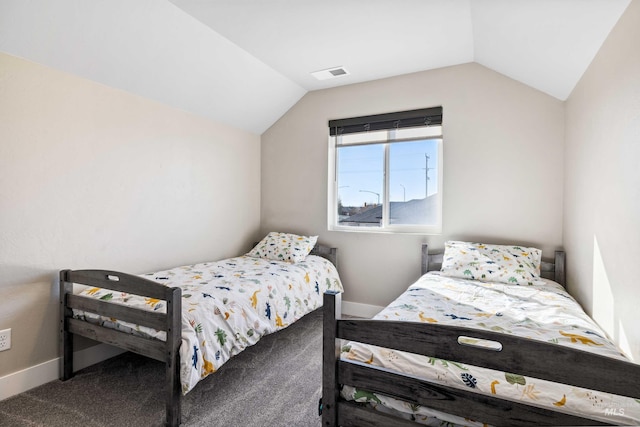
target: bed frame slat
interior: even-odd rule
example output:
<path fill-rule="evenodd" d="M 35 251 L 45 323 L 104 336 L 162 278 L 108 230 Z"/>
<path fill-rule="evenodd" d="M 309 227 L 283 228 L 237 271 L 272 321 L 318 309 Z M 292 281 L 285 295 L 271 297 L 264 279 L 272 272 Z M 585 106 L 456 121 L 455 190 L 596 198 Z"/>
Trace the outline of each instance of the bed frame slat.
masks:
<path fill-rule="evenodd" d="M 587 423 L 593 425 L 607 425 L 592 420 L 556 412 L 522 403 L 505 400 L 487 395 L 482 395 L 473 392 L 435 384 L 407 374 L 403 374 L 379 367 L 356 362 L 348 362 L 340 361 L 338 370 L 340 383 L 351 385 L 358 388 L 395 397 L 405 401 L 412 402 L 437 410 L 495 425 L 504 424 L 506 412 L 510 426 L 555 425 L 573 426 Z M 457 413 L 453 408 L 459 408 Z"/>
<path fill-rule="evenodd" d="M 66 281 L 102 288 L 158 299 L 166 299 L 166 291 L 168 287 L 154 281 L 134 275 L 118 272 L 106 270 L 67 270 Z"/>
<path fill-rule="evenodd" d="M 589 389 L 603 391 L 631 397 L 640 396 L 640 384 L 637 377 L 628 374 L 640 368 L 636 364 L 555 344 L 489 331 L 446 325 L 393 321 L 347 319 L 338 321 L 337 330 L 337 338 L 365 343 L 428 356 L 502 371 L 507 367 L 514 373 Z M 458 344 L 459 336 L 475 338 L 502 343 L 502 350 L 498 351 Z M 562 366 L 562 369 L 553 369 L 553 366 Z"/>
<path fill-rule="evenodd" d="M 338 421 L 336 426 L 349 427 L 416 427 L 416 423 L 389 415 L 366 407 L 358 406 L 350 402 L 341 401 L 337 404 L 338 408 Z"/>
<path fill-rule="evenodd" d="M 166 330 L 166 313 L 148 311 L 129 307 L 79 295 L 70 294 L 67 298 L 67 306 L 72 309 L 76 309 L 98 314 L 106 317 L 115 318 L 119 320 L 133 323 L 137 325 L 144 326 L 163 331 Z"/>
<path fill-rule="evenodd" d="M 152 358 L 159 361 L 165 362 L 165 343 L 162 341 L 144 338 L 89 323 L 78 319 L 67 318 L 67 327 L 69 332 L 78 335 L 83 336 L 101 342 L 117 346 L 124 349 Z"/>

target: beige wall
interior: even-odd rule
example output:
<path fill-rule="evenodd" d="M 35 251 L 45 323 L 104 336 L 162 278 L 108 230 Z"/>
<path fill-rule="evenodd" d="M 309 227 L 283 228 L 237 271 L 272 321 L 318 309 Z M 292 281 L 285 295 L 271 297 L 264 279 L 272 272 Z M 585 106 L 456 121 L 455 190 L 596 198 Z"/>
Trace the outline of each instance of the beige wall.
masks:
<path fill-rule="evenodd" d="M 259 221 L 260 142 L 259 136 L 218 124 L 166 106 L 0 53 L 0 329 L 12 328 L 12 350 L 0 352 L 0 377 L 4 375 L 57 357 L 58 315 L 56 271 L 62 268 L 106 268 L 136 273 L 235 255 L 245 250 L 250 242 L 258 237 Z"/>
<path fill-rule="evenodd" d="M 640 226 L 640 55 L 638 49 L 640 38 L 640 1 L 634 0 L 619 21 L 566 103 L 566 122 L 564 244 L 568 252 L 569 290 L 595 319 L 636 362 L 640 362 L 640 287 L 638 283 L 638 270 Z"/>
<path fill-rule="evenodd" d="M 563 102 L 476 64 L 467 64 L 370 82 L 308 93 L 262 136 L 261 231 L 278 230 L 320 235 L 320 240 L 339 247 L 340 273 L 346 286 L 345 301 L 379 306 L 386 305 L 420 275 L 420 248 L 422 241 L 441 248 L 446 239 L 465 239 L 497 243 L 514 242 L 541 247 L 549 258 L 562 243 L 562 196 L 564 119 Z M 327 232 L 327 120 L 435 106 L 444 106 L 444 203 L 442 235 L 403 235 Z"/>

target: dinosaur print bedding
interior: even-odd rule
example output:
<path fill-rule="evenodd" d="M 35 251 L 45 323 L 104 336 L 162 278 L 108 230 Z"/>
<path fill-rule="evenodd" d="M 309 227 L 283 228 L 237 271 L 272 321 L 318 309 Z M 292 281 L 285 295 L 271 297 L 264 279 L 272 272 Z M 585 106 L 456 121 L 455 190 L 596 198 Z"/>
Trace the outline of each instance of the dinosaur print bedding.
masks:
<path fill-rule="evenodd" d="M 337 271 L 332 263 L 321 257 L 309 254 L 304 261 L 295 264 L 245 256 L 175 268 L 147 274 L 141 276 L 172 287 L 180 287 L 182 291 L 182 341 L 180 349 L 182 393 L 186 394 L 203 378 L 214 372 L 233 356 L 257 342 L 263 336 L 284 328 L 322 305 L 324 290 L 343 291 Z M 152 311 L 166 312 L 165 301 L 97 288 L 85 288 L 79 294 Z M 74 317 L 141 336 L 165 340 L 166 333 L 82 311 L 74 310 Z"/>
<path fill-rule="evenodd" d="M 424 275 L 393 302 L 373 318 L 378 319 L 438 323 L 496 331 L 555 343 L 594 352 L 608 357 L 626 359 L 606 337 L 603 331 L 586 315 L 578 304 L 559 284 L 545 279 L 530 286 L 485 282 L 447 277 L 438 272 L 431 272 Z M 346 343 L 341 349 L 341 358 L 363 362 L 410 374 L 443 384 L 531 404 L 560 408 L 573 415 L 596 417 L 607 423 L 640 425 L 640 400 L 606 394 L 503 372 L 356 343 Z M 341 394 L 345 399 L 368 403 L 376 409 L 384 412 L 403 413 L 405 417 L 427 425 L 438 426 L 464 425 L 483 426 L 482 420 L 474 421 L 396 400 L 392 398 L 344 386 Z"/>

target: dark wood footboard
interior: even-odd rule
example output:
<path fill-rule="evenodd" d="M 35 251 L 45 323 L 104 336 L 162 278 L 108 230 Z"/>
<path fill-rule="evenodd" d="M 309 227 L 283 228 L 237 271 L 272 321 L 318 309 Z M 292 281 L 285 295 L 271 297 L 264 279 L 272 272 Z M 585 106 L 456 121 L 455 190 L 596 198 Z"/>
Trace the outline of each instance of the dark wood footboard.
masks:
<path fill-rule="evenodd" d="M 340 340 L 355 341 L 373 345 L 547 380 L 559 383 L 636 398 L 640 397 L 640 365 L 554 344 L 487 331 L 453 326 L 397 321 L 340 319 L 340 294 L 325 293 L 324 298 L 324 313 L 322 424 L 326 426 L 397 426 L 416 425 L 409 421 L 393 417 L 341 399 L 338 394 L 342 385 L 351 385 L 367 391 L 376 392 L 445 412 L 495 425 L 607 425 L 598 421 L 566 414 L 547 408 L 542 408 L 436 384 L 422 379 L 366 364 L 339 359 Z M 500 351 L 458 344 L 459 336 L 470 337 L 497 342 L 503 347 Z"/>
<path fill-rule="evenodd" d="M 179 350 L 181 339 L 181 289 L 167 287 L 152 281 L 136 276 L 118 272 L 102 270 L 62 270 L 60 274 L 60 351 L 61 355 L 60 378 L 65 381 L 73 376 L 73 336 L 78 335 L 115 346 L 166 363 L 165 393 L 166 407 L 166 423 L 170 426 L 179 426 L 181 419 L 181 396 Z M 74 283 L 138 295 L 166 301 L 166 313 L 152 312 L 73 294 Z M 140 337 L 73 318 L 72 309 L 77 309 L 155 329 L 166 332 L 166 341 Z"/>

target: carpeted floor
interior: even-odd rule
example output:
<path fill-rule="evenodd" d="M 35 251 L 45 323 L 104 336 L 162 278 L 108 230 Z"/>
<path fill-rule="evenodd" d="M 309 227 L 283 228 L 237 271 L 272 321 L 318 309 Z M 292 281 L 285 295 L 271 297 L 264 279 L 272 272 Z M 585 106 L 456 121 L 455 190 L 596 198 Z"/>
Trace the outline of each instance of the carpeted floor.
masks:
<path fill-rule="evenodd" d="M 260 342 L 231 359 L 217 372 L 202 381 L 182 399 L 182 426 L 321 426 L 321 421 L 318 412 L 318 402 L 321 392 L 322 334 L 322 311 L 317 309 L 286 329 L 262 338 Z M 128 426 L 142 427 L 164 425 L 164 402 L 162 394 L 164 367 L 161 363 L 129 353 L 119 356 L 82 370 L 67 382 L 54 381 L 19 395 L 0 402 L 0 426 L 58 426 L 62 427 L 85 426 L 107 427 Z"/>

